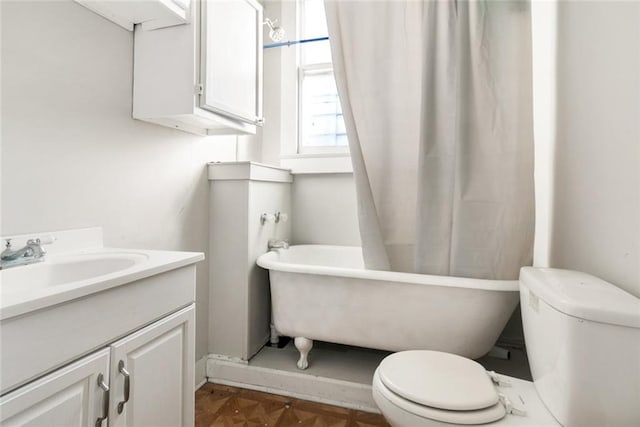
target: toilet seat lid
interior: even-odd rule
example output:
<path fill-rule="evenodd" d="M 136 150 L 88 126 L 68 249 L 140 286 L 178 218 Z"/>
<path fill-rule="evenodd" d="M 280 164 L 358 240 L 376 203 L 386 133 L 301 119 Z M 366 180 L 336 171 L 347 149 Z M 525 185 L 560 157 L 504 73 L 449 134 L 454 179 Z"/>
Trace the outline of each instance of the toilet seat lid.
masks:
<path fill-rule="evenodd" d="M 479 410 L 461 411 L 453 411 L 435 408 L 418 404 L 403 398 L 391 391 L 380 381 L 379 370 L 374 373 L 373 388 L 374 399 L 379 406 L 381 403 L 378 398 L 387 400 L 391 405 L 396 407 L 405 412 L 424 419 L 431 420 L 458 425 L 475 425 L 491 423 L 500 419 L 506 416 L 506 407 L 501 403 L 497 403 L 487 408 Z M 423 425 L 419 423 L 415 425 Z"/>
<path fill-rule="evenodd" d="M 434 351 L 415 350 L 395 353 L 385 358 L 381 363 L 378 370 L 381 382 L 390 390 L 403 398 L 413 402 L 433 408 L 456 411 L 467 411 L 484 409 L 496 405 L 500 400 L 496 389 L 482 365 L 470 359 L 453 354 Z"/>

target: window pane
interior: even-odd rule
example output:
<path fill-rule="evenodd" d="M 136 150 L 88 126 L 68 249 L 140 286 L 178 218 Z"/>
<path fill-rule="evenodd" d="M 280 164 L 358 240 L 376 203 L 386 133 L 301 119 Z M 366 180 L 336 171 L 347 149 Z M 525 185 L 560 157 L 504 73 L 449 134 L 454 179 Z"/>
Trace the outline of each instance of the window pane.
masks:
<path fill-rule="evenodd" d="M 302 39 L 310 39 L 328 36 L 328 32 L 323 0 L 304 0 L 303 8 L 302 31 Z M 331 55 L 329 42 L 327 41 L 300 44 L 302 63 L 305 65 L 323 63 L 331 63 Z"/>
<path fill-rule="evenodd" d="M 324 64 L 332 62 L 332 58 L 331 54 L 329 40 L 324 40 L 326 41 L 321 41 L 301 44 L 302 60 L 304 65 L 319 64 Z"/>
<path fill-rule="evenodd" d="M 308 39 L 306 38 L 324 37 L 328 35 L 324 5 L 324 0 L 304 0 L 304 12 L 302 34 L 303 38 Z"/>
<path fill-rule="evenodd" d="M 300 130 L 299 153 L 305 153 L 331 152 L 342 153 L 348 152 L 348 144 L 343 117 L 331 65 L 332 61 L 329 40 L 323 41 L 299 44 L 301 64 L 300 97 L 300 113 L 299 124 Z M 299 0 L 302 7 L 301 24 L 301 39 L 310 39 L 328 36 L 326 17 L 323 0 Z"/>
<path fill-rule="evenodd" d="M 301 130 L 302 135 L 301 147 L 342 146 L 348 146 L 342 112 L 338 96 L 334 77 L 332 72 L 324 72 L 322 73 L 308 73 L 303 76 L 302 85 L 302 100 L 301 113 L 302 117 Z"/>

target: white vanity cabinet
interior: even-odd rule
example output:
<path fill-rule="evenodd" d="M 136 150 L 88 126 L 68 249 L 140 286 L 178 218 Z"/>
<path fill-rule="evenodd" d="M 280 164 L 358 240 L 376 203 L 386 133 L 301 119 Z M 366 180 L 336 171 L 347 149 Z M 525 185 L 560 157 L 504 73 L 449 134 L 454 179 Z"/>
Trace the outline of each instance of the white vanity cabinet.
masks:
<path fill-rule="evenodd" d="M 151 426 L 192 427 L 194 422 L 194 393 L 196 264 L 204 259 L 203 253 L 132 249 L 104 248 L 100 227 L 46 233 L 53 242 L 43 262 L 0 270 L 0 414 L 0 426 L 76 426 L 80 427 L 135 426 Z M 32 240 L 33 235 L 7 236 L 17 243 Z"/>
<path fill-rule="evenodd" d="M 256 0 L 201 0 L 192 2 L 190 23 L 184 25 L 148 31 L 136 26 L 134 40 L 134 63 L 133 118 L 201 135 L 230 134 L 255 134 L 257 126 L 262 126 L 262 32 L 263 8 Z"/>
<path fill-rule="evenodd" d="M 191 305 L 113 343 L 108 346 L 20 388 L 0 398 L 0 424 L 8 426 L 111 426 L 192 426 L 194 422 L 194 352 L 195 305 Z"/>
<path fill-rule="evenodd" d="M 111 345 L 111 390 L 109 420 L 109 427 L 166 426 L 192 426 L 194 422 L 194 341 L 195 311 L 194 306 L 190 306 L 151 325 Z"/>
<path fill-rule="evenodd" d="M 109 349 L 102 349 L 17 390 L 0 398 L 0 424 L 4 426 L 66 426 L 71 427 L 96 426 L 100 427 L 100 420 L 107 408 L 108 404 Z"/>

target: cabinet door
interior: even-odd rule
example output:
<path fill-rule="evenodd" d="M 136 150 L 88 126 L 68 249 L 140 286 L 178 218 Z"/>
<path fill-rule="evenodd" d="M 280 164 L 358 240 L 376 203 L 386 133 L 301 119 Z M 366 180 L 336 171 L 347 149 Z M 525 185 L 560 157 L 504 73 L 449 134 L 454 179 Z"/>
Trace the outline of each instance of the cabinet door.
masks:
<path fill-rule="evenodd" d="M 111 345 L 111 402 L 109 426 L 131 427 L 192 426 L 194 422 L 194 346 L 195 306 L 191 305 L 136 332 Z"/>
<path fill-rule="evenodd" d="M 107 414 L 108 396 L 109 350 L 103 349 L 20 388 L 0 398 L 0 425 L 5 426 L 39 426 L 48 427 L 55 426 L 76 427 L 95 426 L 99 427 L 108 425 L 100 418 Z M 99 379 L 103 382 L 101 387 Z"/>
<path fill-rule="evenodd" d="M 262 22 L 263 16 L 262 7 L 256 0 L 210 0 L 202 2 L 201 21 L 201 70 L 203 90 L 200 100 L 200 108 L 225 115 L 253 124 L 259 124 L 262 119 Z"/>

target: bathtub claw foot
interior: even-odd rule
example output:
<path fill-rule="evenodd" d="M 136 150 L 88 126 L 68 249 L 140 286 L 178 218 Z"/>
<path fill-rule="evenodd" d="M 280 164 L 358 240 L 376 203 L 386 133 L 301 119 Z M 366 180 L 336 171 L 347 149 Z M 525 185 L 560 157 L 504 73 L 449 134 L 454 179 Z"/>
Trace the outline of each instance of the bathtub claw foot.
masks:
<path fill-rule="evenodd" d="M 300 353 L 300 357 L 297 363 L 297 367 L 302 370 L 307 369 L 308 365 L 308 355 L 311 350 L 313 346 L 313 340 L 303 337 L 296 337 L 294 340 L 295 347 Z"/>

